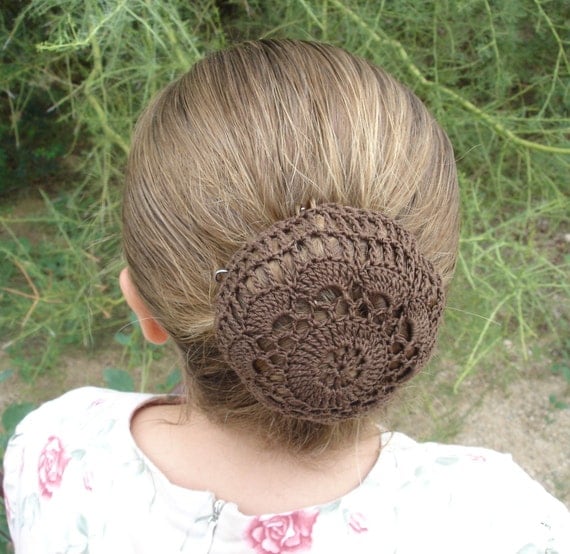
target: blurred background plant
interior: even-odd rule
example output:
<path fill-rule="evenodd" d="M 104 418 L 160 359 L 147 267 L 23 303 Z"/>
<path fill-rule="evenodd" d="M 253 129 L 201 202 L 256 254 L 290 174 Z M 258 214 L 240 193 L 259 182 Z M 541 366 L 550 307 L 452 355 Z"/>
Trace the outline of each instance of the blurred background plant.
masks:
<path fill-rule="evenodd" d="M 440 348 L 454 357 L 454 391 L 474 372 L 484 371 L 506 342 L 524 358 L 548 351 L 558 363 L 570 357 L 562 338 L 570 333 L 570 222 L 570 64 L 568 58 L 570 4 L 564 0 L 516 0 L 494 4 L 484 0 L 383 1 L 355 0 L 175 0 L 151 2 L 147 0 L 5 0 L 0 18 L 0 346 L 7 361 L 0 378 L 14 374 L 24 383 L 56 370 L 63 352 L 79 346 L 93 352 L 114 340 L 123 350 L 124 371 L 142 367 L 142 377 L 136 381 L 109 371 L 106 380 L 123 388 L 143 388 L 160 352 L 145 346 L 137 329 L 128 323 L 128 314 L 118 292 L 117 277 L 120 266 L 119 203 L 123 170 L 132 124 L 152 95 L 204 55 L 239 40 L 272 37 L 316 39 L 340 45 L 381 65 L 414 90 L 428 105 L 449 134 L 456 149 L 463 201 L 461 255 Z"/>

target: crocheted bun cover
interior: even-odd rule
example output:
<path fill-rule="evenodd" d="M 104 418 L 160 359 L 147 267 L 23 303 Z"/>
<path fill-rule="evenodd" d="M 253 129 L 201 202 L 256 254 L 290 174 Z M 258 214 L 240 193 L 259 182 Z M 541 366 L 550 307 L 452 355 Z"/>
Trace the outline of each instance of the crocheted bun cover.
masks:
<path fill-rule="evenodd" d="M 429 261 L 420 253 L 412 236 L 388 217 L 371 211 L 332 204 L 327 204 L 303 211 L 298 215 L 276 223 L 234 254 L 217 296 L 216 327 L 218 346 L 225 360 L 257 400 L 272 409 L 286 415 L 322 423 L 357 417 L 384 402 L 399 385 L 417 373 L 430 357 L 444 306 L 444 293 L 440 278 Z"/>

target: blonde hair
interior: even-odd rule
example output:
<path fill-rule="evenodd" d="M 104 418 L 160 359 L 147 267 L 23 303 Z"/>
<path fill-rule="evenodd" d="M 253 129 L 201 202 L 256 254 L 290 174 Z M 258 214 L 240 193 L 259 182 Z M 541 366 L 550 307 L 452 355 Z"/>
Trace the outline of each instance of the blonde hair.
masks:
<path fill-rule="evenodd" d="M 233 254 L 269 226 L 298 212 L 300 206 L 332 202 L 385 213 L 414 235 L 419 248 L 448 286 L 456 261 L 459 222 L 457 177 L 452 149 L 448 137 L 414 94 L 379 68 L 339 48 L 319 43 L 284 40 L 248 42 L 209 56 L 161 92 L 142 115 L 136 127 L 129 159 L 123 208 L 124 249 L 132 280 L 148 308 L 179 346 L 184 356 L 190 401 L 214 420 L 246 427 L 275 444 L 303 453 L 343 444 L 363 426 L 364 418 L 325 425 L 276 414 L 257 402 L 218 354 L 214 329 L 216 286 L 214 271 L 224 267 Z"/>

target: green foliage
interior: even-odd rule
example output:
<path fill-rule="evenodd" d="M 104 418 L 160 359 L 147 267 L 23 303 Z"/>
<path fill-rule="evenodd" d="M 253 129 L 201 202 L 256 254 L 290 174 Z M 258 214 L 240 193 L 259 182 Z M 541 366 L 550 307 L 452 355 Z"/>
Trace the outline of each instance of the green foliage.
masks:
<path fill-rule="evenodd" d="M 554 343 L 570 324 L 568 259 L 558 238 L 568 233 L 570 153 L 569 141 L 570 72 L 565 35 L 570 6 L 562 0 L 519 0 L 498 4 L 483 0 L 446 1 L 290 0 L 279 2 L 252 0 L 147 2 L 142 0 L 33 0 L 24 6 L 13 4 L 0 21 L 2 113 L 9 115 L 0 131 L 0 138 L 33 135 L 29 124 L 39 97 L 58 121 L 50 144 L 31 141 L 43 165 L 64 156 L 78 178 L 70 182 L 68 169 L 51 178 L 42 209 L 22 217 L 6 207 L 0 210 L 0 251 L 7 262 L 0 265 L 0 329 L 15 368 L 28 380 L 50 369 L 67 343 L 91 346 L 115 333 L 126 315 L 115 280 L 120 266 L 118 209 L 120 184 L 133 121 L 155 92 L 207 53 L 240 39 L 285 36 L 328 41 L 344 47 L 385 67 L 423 98 L 450 135 L 458 157 L 464 218 L 457 278 L 450 301 L 444 345 L 458 353 L 457 387 L 508 337 L 525 357 L 536 338 L 548 335 Z M 143 347 L 139 329 L 114 335 L 125 351 L 129 366 L 143 367 L 142 387 L 159 352 Z M 11 158 L 0 141 L 0 176 Z"/>
<path fill-rule="evenodd" d="M 570 384 L 570 360 L 568 360 L 564 363 L 557 363 L 553 365 L 551 369 L 554 374 L 558 374 L 564 379 L 566 383 Z"/>
<path fill-rule="evenodd" d="M 49 185 L 51 179 L 62 173 L 61 161 L 70 144 L 69 137 L 58 129 L 58 123 L 53 113 L 49 113 L 49 106 L 44 105 L 39 98 L 26 99 L 25 107 L 20 111 L 14 104 L 11 92 L 7 91 L 6 96 L 7 100 L 6 105 L 0 107 L 0 195 L 36 184 L 43 186 Z M 54 140 L 54 131 L 58 140 Z"/>
<path fill-rule="evenodd" d="M 215 5 L 208 1 L 162 3 L 38 0 L 29 3 L 0 27 L 2 39 L 0 81 L 9 107 L 3 109 L 14 114 L 26 114 L 33 108 L 30 98 L 44 96 L 50 100 L 50 109 L 71 132 L 73 143 L 69 151 L 78 180 L 63 182 L 54 193 L 44 194 L 45 208 L 36 215 L 22 217 L 12 215 L 8 206 L 0 210 L 0 253 L 7 263 L 0 265 L 0 333 L 9 339 L 5 345 L 23 376 L 32 379 L 52 366 L 63 343 L 95 344 L 96 336 L 125 316 L 116 282 L 119 265 L 118 189 L 132 125 L 141 109 L 156 91 L 210 50 L 224 46 L 224 37 Z M 47 159 L 59 155 L 58 145 L 68 144 L 67 137 L 59 135 L 50 148 L 38 144 L 35 149 Z M 11 133 L 21 136 L 32 132 L 25 124 L 27 120 L 12 117 Z M 53 133 L 57 128 L 43 124 Z"/>
<path fill-rule="evenodd" d="M 0 326 L 4 337 L 13 337 L 4 346 L 25 379 L 29 380 L 53 366 L 62 347 L 77 342 L 89 343 L 92 339 L 92 329 L 94 313 L 101 317 L 100 328 L 104 327 L 118 301 L 114 276 L 110 280 L 107 272 L 116 270 L 116 265 L 107 266 L 101 257 L 107 238 L 102 236 L 98 245 L 91 244 L 92 234 L 86 201 L 64 192 L 51 199 L 44 195 L 43 214 L 22 219 L 0 214 L 0 225 L 5 230 L 0 236 L 0 254 L 6 263 L 0 265 Z M 30 237 L 16 235 L 22 231 Z"/>
<path fill-rule="evenodd" d="M 141 369 L 140 388 L 144 392 L 147 388 L 147 384 L 153 364 L 161 359 L 163 354 L 163 349 L 145 340 L 135 315 L 131 311 L 129 325 L 121 327 L 121 330 L 115 333 L 113 338 L 115 342 L 123 347 L 123 358 L 125 365 L 129 368 L 137 368 Z"/>
<path fill-rule="evenodd" d="M 552 407 L 559 410 L 570 409 L 570 403 L 560 400 L 555 394 L 551 394 L 550 396 L 549 394 L 549 401 Z"/>
<path fill-rule="evenodd" d="M 14 375 L 14 370 L 10 368 L 5 370 L 0 371 L 0 383 L 1 383 L 7 380 Z"/>
<path fill-rule="evenodd" d="M 22 403 L 12 404 L 7 407 L 2 416 L 2 424 L 5 434 L 9 436 L 14 433 L 16 427 L 25 416 L 32 411 L 35 407 L 32 403 L 26 402 Z"/>
<path fill-rule="evenodd" d="M 170 393 L 174 391 L 176 387 L 180 385 L 182 378 L 181 373 L 179 368 L 174 368 L 167 376 L 164 382 L 158 385 L 157 392 L 162 393 Z"/>
<path fill-rule="evenodd" d="M 5 508 L 2 504 L 0 507 L 0 554 L 6 554 L 13 551 L 10 546 L 10 542 L 9 533 L 5 512 Z"/>
<path fill-rule="evenodd" d="M 31 411 L 35 408 L 34 404 L 27 402 L 19 403 L 10 404 L 4 411 L 1 419 L 3 430 L 0 434 L 0 457 L 2 459 L 9 439 L 14 432 L 19 422 Z M 6 519 L 6 512 L 4 502 L 0 502 L 0 553 L 7 552 L 11 552 L 10 547 L 10 539 L 8 527 Z"/>
<path fill-rule="evenodd" d="M 23 418 L 35 408 L 35 405 L 29 402 L 14 403 L 7 406 L 2 415 L 1 419 L 3 430 L 0 434 L 0 459 L 2 459 L 9 439 L 15 431 L 16 427 Z M 6 519 L 6 511 L 4 502 L 0 502 L 0 554 L 7 552 L 12 552 L 9 531 Z M 11 376 L 10 370 L 0 372 L 0 383 Z"/>
<path fill-rule="evenodd" d="M 125 370 L 114 368 L 107 368 L 104 372 L 104 379 L 107 386 L 108 387 L 115 390 L 129 392 L 135 390 L 135 386 L 133 378 L 131 374 Z"/>

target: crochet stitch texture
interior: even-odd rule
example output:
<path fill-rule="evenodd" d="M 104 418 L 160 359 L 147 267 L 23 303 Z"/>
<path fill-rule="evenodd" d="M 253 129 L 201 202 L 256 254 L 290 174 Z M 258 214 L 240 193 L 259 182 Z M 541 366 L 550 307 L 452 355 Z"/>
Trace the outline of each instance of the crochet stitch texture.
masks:
<path fill-rule="evenodd" d="M 234 254 L 218 292 L 216 311 L 216 327 L 218 346 L 226 362 L 239 376 L 256 399 L 284 415 L 325 423 L 359 416 L 386 401 L 399 385 L 417 373 L 428 360 L 433 349 L 444 306 L 444 293 L 440 278 L 429 261 L 420 253 L 412 236 L 391 219 L 377 212 L 333 204 L 327 204 L 303 211 L 298 215 L 276 223 Z"/>

